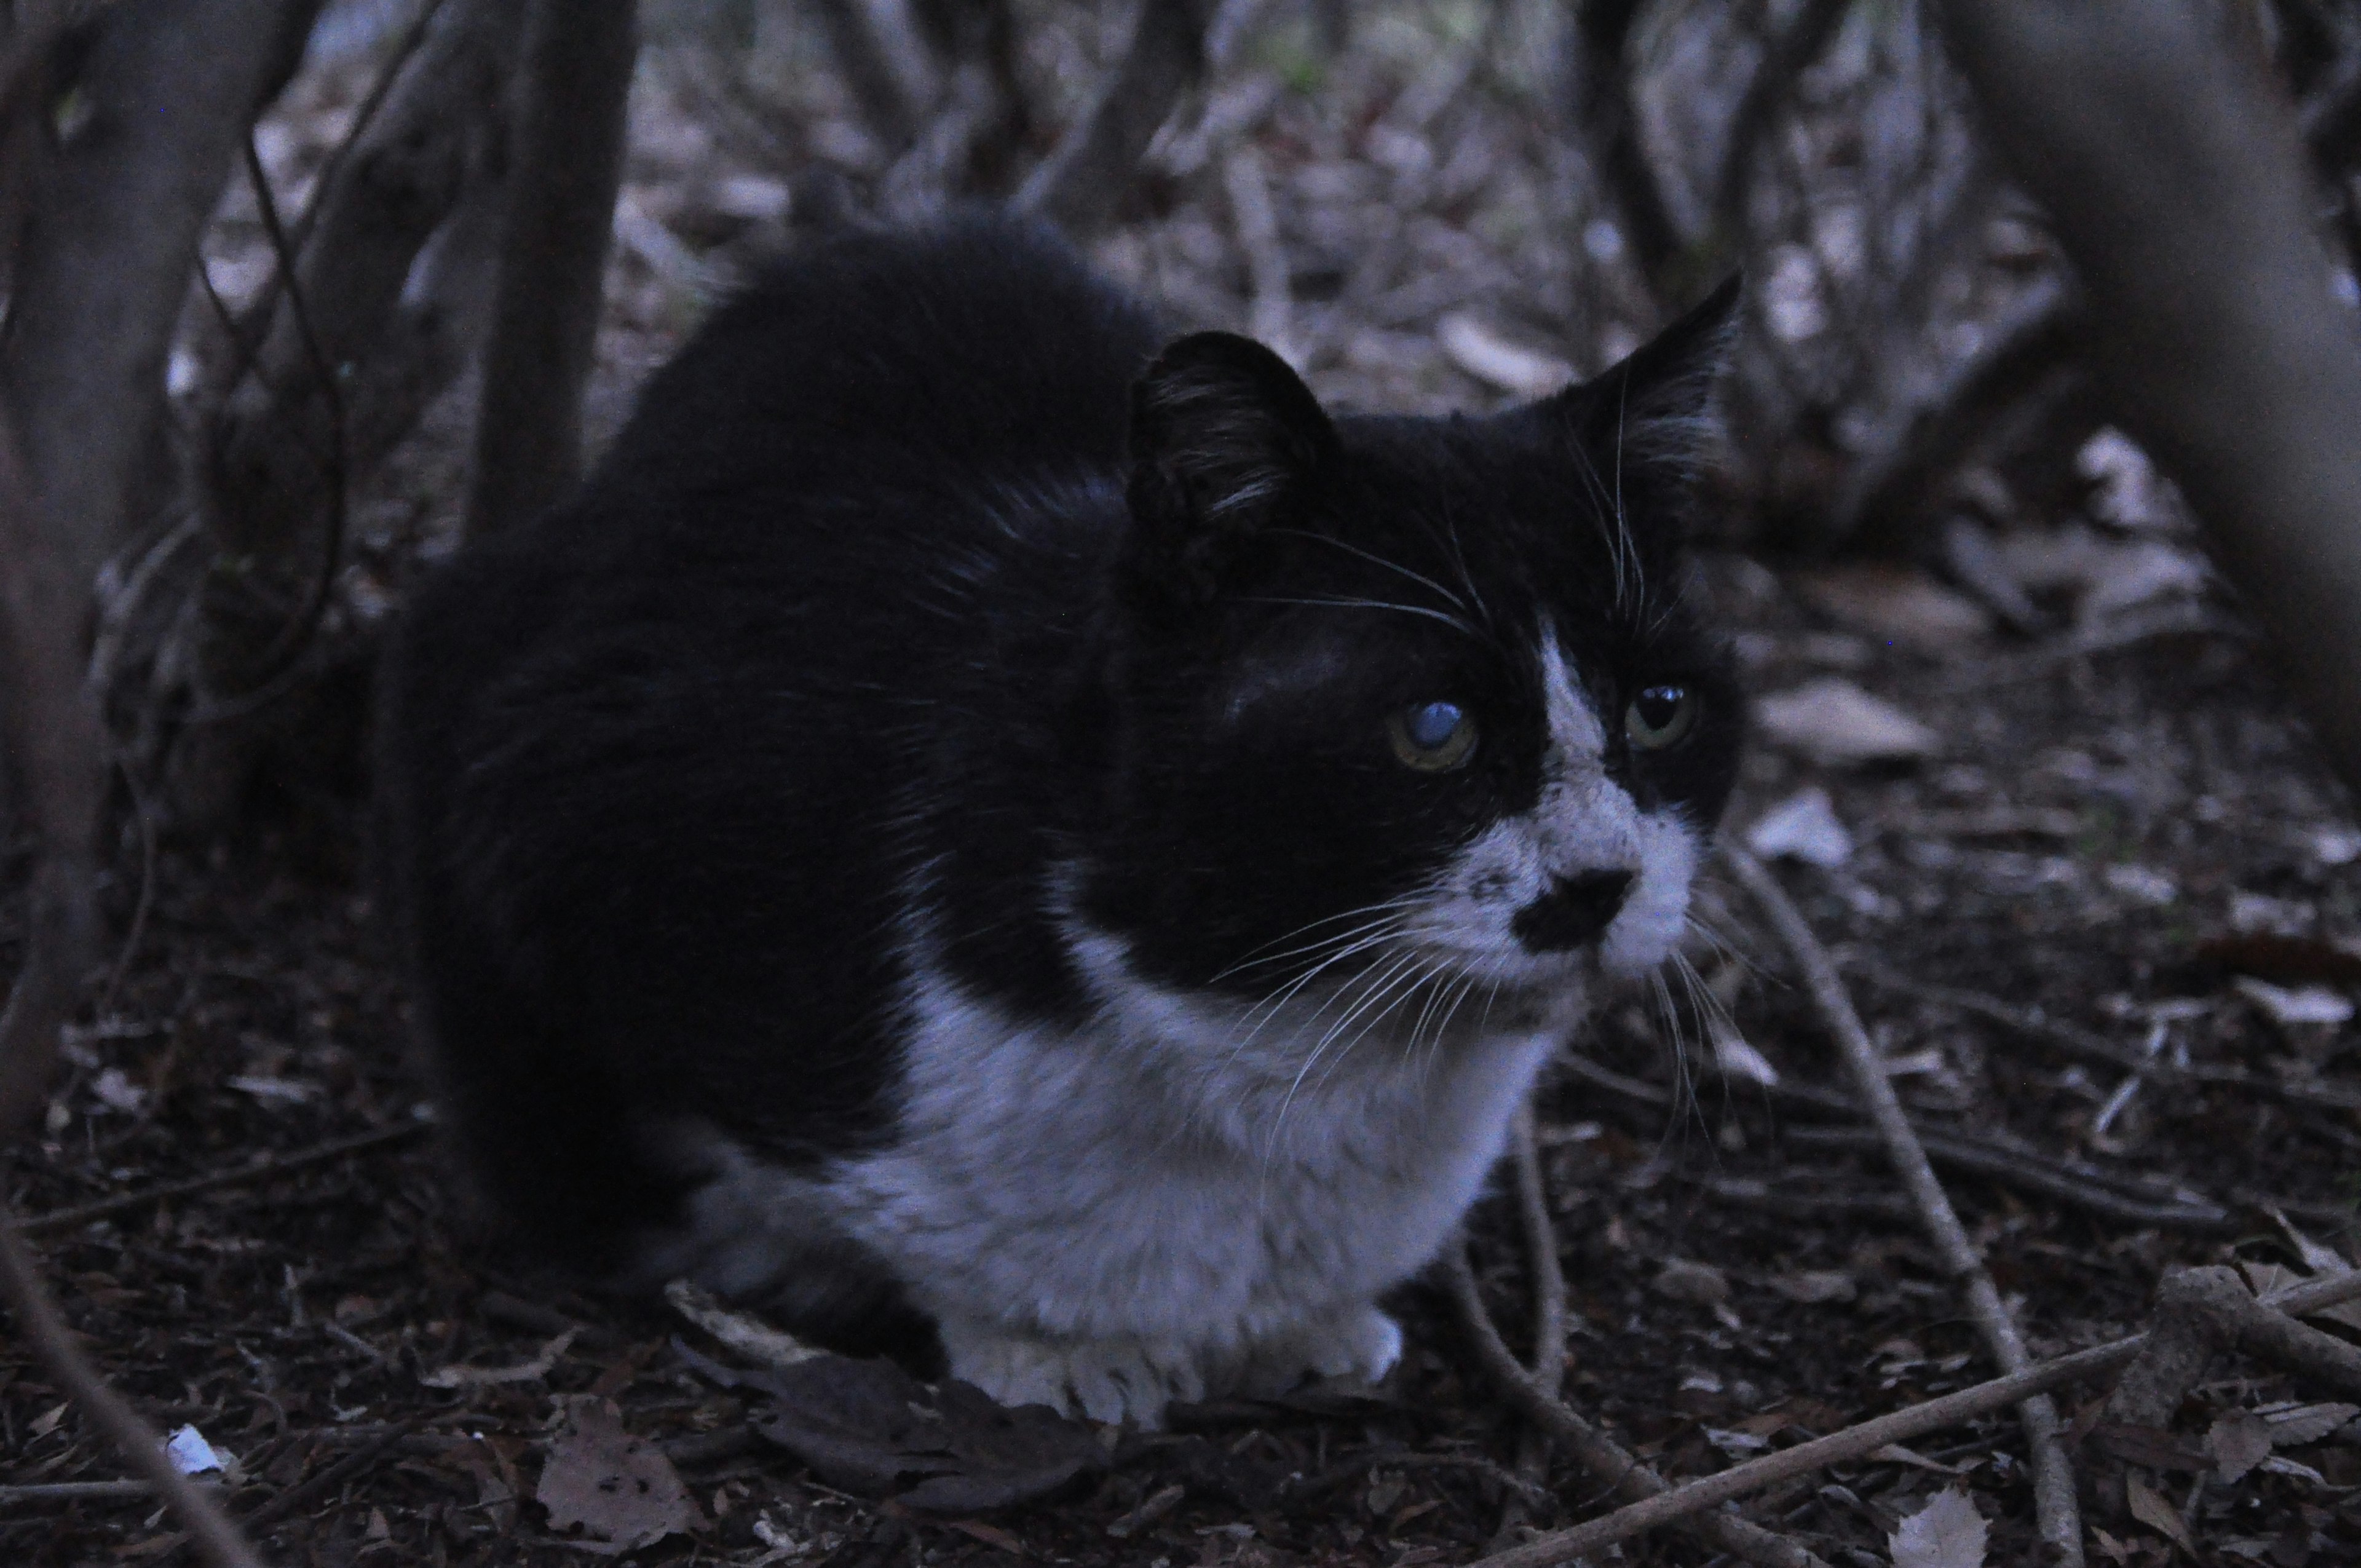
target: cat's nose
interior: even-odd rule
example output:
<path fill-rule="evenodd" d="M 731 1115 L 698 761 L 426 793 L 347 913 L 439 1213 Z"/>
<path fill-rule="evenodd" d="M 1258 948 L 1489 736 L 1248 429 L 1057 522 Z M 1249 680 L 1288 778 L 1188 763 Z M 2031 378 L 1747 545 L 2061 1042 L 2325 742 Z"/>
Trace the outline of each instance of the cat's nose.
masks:
<path fill-rule="evenodd" d="M 1623 906 L 1633 881 L 1632 873 L 1623 870 L 1599 870 L 1555 878 L 1549 891 L 1516 913 L 1511 924 L 1512 931 L 1528 950 L 1537 953 L 1572 949 L 1598 938 Z"/>

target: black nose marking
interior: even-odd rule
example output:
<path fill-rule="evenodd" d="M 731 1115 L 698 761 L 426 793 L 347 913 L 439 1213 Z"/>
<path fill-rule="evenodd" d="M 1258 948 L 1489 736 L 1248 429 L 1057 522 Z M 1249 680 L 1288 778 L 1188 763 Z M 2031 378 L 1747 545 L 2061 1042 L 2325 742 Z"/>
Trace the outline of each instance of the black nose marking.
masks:
<path fill-rule="evenodd" d="M 1539 953 L 1576 948 L 1598 938 L 1623 906 L 1633 879 L 1630 871 L 1606 870 L 1557 878 L 1549 891 L 1517 913 L 1511 922 L 1512 932 L 1530 951 Z"/>

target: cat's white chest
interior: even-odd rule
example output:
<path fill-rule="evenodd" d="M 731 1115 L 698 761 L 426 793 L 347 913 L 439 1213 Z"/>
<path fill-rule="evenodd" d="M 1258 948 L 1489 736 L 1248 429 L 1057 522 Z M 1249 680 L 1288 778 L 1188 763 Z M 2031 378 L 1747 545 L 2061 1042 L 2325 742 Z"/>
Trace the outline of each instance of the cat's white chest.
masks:
<path fill-rule="evenodd" d="M 1304 1058 L 1313 1042 L 1267 1030 L 1242 1039 L 1235 1014 L 1137 987 L 1082 1028 L 1029 1025 L 931 976 L 917 991 L 907 1051 L 908 1081 L 895 1147 L 840 1166 L 828 1187 L 849 1230 L 895 1263 L 920 1301 L 946 1321 L 984 1319 L 1052 1339 L 1129 1339 L 1219 1357 L 1355 1310 L 1431 1259 L 1479 1188 L 1559 1025 L 1410 1044 L 1399 1032 L 1334 1040 L 1302 1071 L 1277 1072 L 1271 1064 Z"/>

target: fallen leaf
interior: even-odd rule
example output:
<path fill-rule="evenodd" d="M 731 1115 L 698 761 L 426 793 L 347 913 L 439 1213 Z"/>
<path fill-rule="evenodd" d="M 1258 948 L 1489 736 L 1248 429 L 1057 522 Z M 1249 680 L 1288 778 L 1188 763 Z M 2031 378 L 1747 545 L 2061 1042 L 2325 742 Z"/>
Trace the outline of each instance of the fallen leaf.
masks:
<path fill-rule="evenodd" d="M 2207 1431 L 2206 1449 L 2214 1460 L 2217 1477 L 2224 1484 L 2235 1483 L 2268 1456 L 2274 1444 L 2268 1422 L 2253 1413 L 2244 1409 L 2228 1412 L 2215 1419 Z"/>
<path fill-rule="evenodd" d="M 2178 883 L 2169 875 L 2149 866 L 2125 863 L 2107 865 L 2102 872 L 2102 879 L 2111 891 L 2143 904 L 2160 906 L 2173 903 L 2179 896 Z"/>
<path fill-rule="evenodd" d="M 1852 1301 L 1858 1295 L 1856 1283 L 1849 1273 L 1831 1270 L 1803 1270 L 1770 1277 L 1768 1283 L 1772 1289 L 1787 1299 L 1804 1304 L 1817 1304 Z"/>
<path fill-rule="evenodd" d="M 571 1344 L 579 1330 L 568 1330 L 544 1344 L 534 1355 L 523 1363 L 497 1367 L 483 1367 L 461 1364 L 451 1365 L 421 1376 L 420 1382 L 426 1387 L 446 1389 L 533 1381 L 545 1377 Z"/>
<path fill-rule="evenodd" d="M 561 1398 L 558 1421 L 535 1492 L 554 1528 L 562 1531 L 579 1526 L 612 1554 L 631 1551 L 702 1525 L 704 1518 L 668 1459 L 653 1444 L 626 1431 L 615 1402 L 593 1395 Z"/>
<path fill-rule="evenodd" d="M 1934 755 L 1940 747 L 1937 732 L 1895 707 L 1841 679 L 1824 677 L 1760 699 L 1755 714 L 1758 728 L 1766 740 L 1828 765 L 1843 766 L 1877 762 L 1915 761 Z"/>
<path fill-rule="evenodd" d="M 2196 1554 L 2195 1546 L 2177 1510 L 2139 1476 L 2136 1474 L 2125 1476 L 2126 1498 L 2131 1513 L 2141 1522 L 2160 1532 L 2191 1556 Z"/>
<path fill-rule="evenodd" d="M 108 1108 L 127 1114 L 137 1113 L 147 1100 L 147 1091 L 131 1083 L 120 1068 L 110 1067 L 102 1070 L 90 1086 L 93 1096 Z"/>
<path fill-rule="evenodd" d="M 2317 1274 L 2335 1275 L 2351 1272 L 2351 1264 L 2333 1248 L 2303 1233 L 2289 1220 L 2283 1212 L 2274 1208 L 2269 1212 L 2282 1234 L 2295 1249 L 2304 1266 Z"/>
<path fill-rule="evenodd" d="M 2246 975 L 2235 979 L 2233 988 L 2261 1009 L 2275 1023 L 2282 1025 L 2340 1025 L 2351 1020 L 2356 1009 L 2352 1000 L 2324 986 L 2281 987 Z"/>
<path fill-rule="evenodd" d="M 1992 615 L 1974 600 L 1939 585 L 1914 568 L 1864 563 L 1791 573 L 1788 585 L 1805 603 L 1847 630 L 1927 652 L 1945 653 L 1983 638 L 1991 630 Z"/>
<path fill-rule="evenodd" d="M 1771 807 L 1746 833 L 1747 847 L 1762 859 L 1789 859 L 1826 869 L 1839 865 L 1851 856 L 1854 846 L 1851 835 L 1837 817 L 1826 789 L 1809 785 Z"/>
<path fill-rule="evenodd" d="M 2160 1471 L 2202 1472 L 2214 1467 L 2211 1455 L 2186 1446 L 2169 1431 L 2150 1426 L 2102 1421 L 2092 1428 L 2091 1438 L 2103 1452 L 2128 1464 Z"/>
<path fill-rule="evenodd" d="M 2307 1481 L 2316 1485 L 2326 1485 L 2325 1478 L 2321 1472 L 2309 1465 L 2276 1454 L 2262 1461 L 2258 1468 L 2267 1473 L 2279 1475 Z"/>
<path fill-rule="evenodd" d="M 2286 1409 L 2259 1412 L 2259 1418 L 2266 1426 L 2272 1447 L 2296 1447 L 2317 1442 L 2361 1413 L 2361 1408 L 2351 1404 L 2328 1402 L 2297 1406 Z"/>
<path fill-rule="evenodd" d="M 1699 1306 L 1715 1307 L 1726 1304 L 1730 1293 L 1727 1277 L 1720 1269 L 1707 1264 L 1675 1259 L 1666 1263 L 1653 1283 L 1658 1291 L 1678 1300 Z"/>
<path fill-rule="evenodd" d="M 868 1496 L 888 1496 L 906 1507 L 931 1512 L 967 1514 L 1012 1506 L 1056 1492 L 1079 1475 L 1105 1468 L 1108 1452 L 1089 1426 L 1038 1405 L 1005 1409 L 974 1386 L 954 1379 L 926 1386 L 892 1363 L 821 1354 L 784 1369 L 748 1373 L 720 1367 L 691 1354 L 698 1370 L 768 1394 L 772 1402 L 752 1422 L 765 1438 L 794 1454 L 829 1484 Z"/>
<path fill-rule="evenodd" d="M 1988 1525 L 1965 1493 L 1953 1486 L 1935 1495 L 1917 1511 L 1903 1519 L 1887 1541 L 1894 1568 L 1983 1568 Z"/>
<path fill-rule="evenodd" d="M 1565 388 L 1576 378 L 1572 367 L 1564 360 L 1512 342 L 1471 313 L 1459 313 L 1444 317 L 1437 324 L 1437 342 L 1446 356 L 1462 370 L 1488 385 L 1527 398 L 1541 398 Z"/>
<path fill-rule="evenodd" d="M 687 1279 L 675 1279 L 664 1287 L 664 1298 L 681 1315 L 727 1346 L 760 1365 L 774 1368 L 789 1367 L 823 1353 L 749 1315 L 725 1307 L 708 1293 Z"/>

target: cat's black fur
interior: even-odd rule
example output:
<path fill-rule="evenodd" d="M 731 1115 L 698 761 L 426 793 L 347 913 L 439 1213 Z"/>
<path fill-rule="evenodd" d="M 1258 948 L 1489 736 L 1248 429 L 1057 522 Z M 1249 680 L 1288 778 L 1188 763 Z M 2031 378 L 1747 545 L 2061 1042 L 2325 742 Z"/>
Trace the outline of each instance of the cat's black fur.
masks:
<path fill-rule="evenodd" d="M 711 1126 L 774 1168 L 806 1171 L 893 1141 L 909 1010 L 908 922 L 920 901 L 948 974 L 1010 1015 L 1086 1030 L 1093 1005 L 1060 926 L 1074 915 L 1124 940 L 1142 978 L 1186 994 L 1268 995 L 1291 935 L 1428 876 L 1489 821 L 1534 807 L 1543 742 L 1532 646 L 1550 624 L 1611 730 L 1608 771 L 1646 811 L 1675 803 L 1708 826 L 1733 779 L 1737 705 L 1723 662 L 1684 599 L 1677 545 L 1690 434 L 1715 365 L 1726 296 L 1590 387 L 1491 418 L 1329 418 L 1280 360 L 1244 340 L 1205 334 L 1165 350 L 1160 324 L 1049 236 L 999 219 L 968 219 L 915 236 L 837 237 L 786 261 L 725 307 L 644 389 L 636 413 L 574 501 L 469 548 L 420 587 L 385 663 L 380 771 L 385 861 L 419 1016 L 459 1141 L 500 1209 L 537 1243 L 591 1268 L 625 1267 L 638 1238 L 663 1232 L 705 1169 L 674 1129 Z M 1477 760 L 1455 772 L 1413 771 L 1388 751 L 1387 715 L 1444 694 L 1482 717 Z M 1655 756 L 1624 745 L 1616 718 L 1648 683 L 1685 685 L 1703 703 L 1693 735 Z"/>

